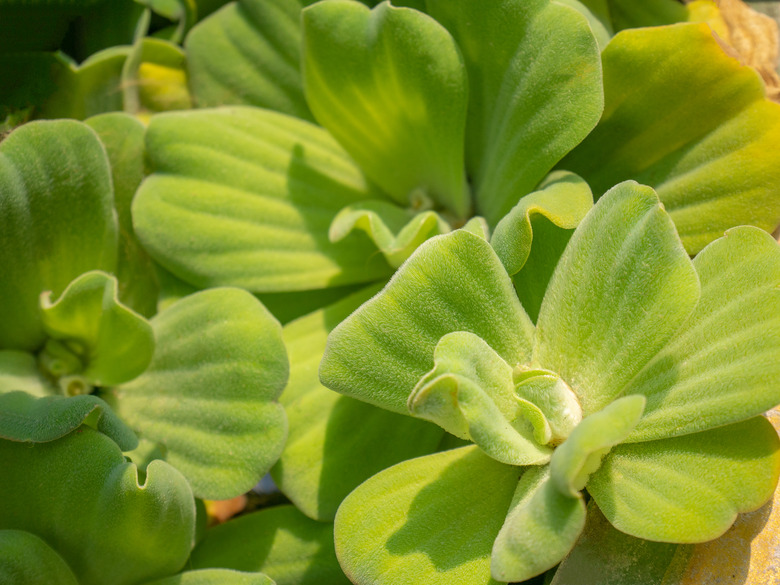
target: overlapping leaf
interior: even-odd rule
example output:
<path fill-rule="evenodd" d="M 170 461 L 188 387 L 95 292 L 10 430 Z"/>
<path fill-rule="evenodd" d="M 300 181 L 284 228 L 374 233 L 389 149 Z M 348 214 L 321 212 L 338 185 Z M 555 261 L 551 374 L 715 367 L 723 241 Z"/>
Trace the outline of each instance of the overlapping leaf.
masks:
<path fill-rule="evenodd" d="M 726 55 L 706 25 L 682 24 L 665 27 L 628 30 L 618 33 L 603 52 L 605 112 L 597 127 L 559 166 L 582 175 L 598 196 L 620 180 L 633 179 L 654 187 L 671 216 L 689 253 L 696 253 L 733 225 L 750 224 L 772 231 L 780 221 L 780 202 L 775 187 L 780 179 L 780 152 L 774 147 L 780 135 L 780 106 L 766 100 L 762 83 L 756 72 Z"/>
<path fill-rule="evenodd" d="M 492 249 L 484 239 L 462 230 L 426 241 L 399 270 L 385 289 L 355 312 L 330 334 L 320 370 L 322 382 L 329 388 L 396 412 L 407 413 L 407 397 L 421 377 L 433 368 L 434 348 L 443 335 L 456 331 L 468 331 L 480 337 L 509 364 L 515 365 L 529 360 L 533 326 L 517 300 L 508 276 Z"/>
<path fill-rule="evenodd" d="M 6 472 L 0 486 L 0 530 L 22 530 L 41 538 L 66 562 L 81 585 L 100 585 L 109 582 L 118 585 L 131 585 L 170 574 L 181 569 L 188 557 L 194 535 L 194 505 L 191 491 L 185 479 L 165 462 L 151 462 L 142 482 L 134 465 L 126 461 L 118 447 L 107 437 L 86 426 L 57 441 L 32 445 L 0 440 L 0 456 Z"/>
<path fill-rule="evenodd" d="M 377 474 L 352 492 L 340 507 L 335 523 L 336 549 L 345 572 L 356 585 L 403 583 L 425 583 L 429 585 L 450 585 L 454 583 L 485 585 L 496 583 L 490 577 L 490 558 L 492 546 L 512 498 L 521 469 L 495 462 L 474 446 L 470 446 L 406 461 Z"/>
<path fill-rule="evenodd" d="M 317 120 L 333 134 L 367 174 L 398 203 L 404 206 L 419 206 L 423 202 L 436 203 L 462 220 L 469 216 L 470 201 L 466 184 L 463 155 L 468 89 L 462 59 L 453 39 L 435 20 L 420 12 L 383 3 L 371 11 L 360 3 L 344 0 L 326 0 L 303 11 L 303 67 L 306 97 Z"/>
<path fill-rule="evenodd" d="M 695 306 L 699 297 L 699 282 L 693 267 L 674 230 L 674 226 L 651 189 L 627 182 L 616 187 L 601 199 L 574 234 L 553 275 L 543 302 L 537 324 L 534 358 L 540 365 L 559 374 L 579 397 L 585 416 L 602 408 L 623 392 L 626 386 L 643 367 L 676 333 Z"/>
<path fill-rule="evenodd" d="M 250 293 L 236 289 L 211 289 L 184 298 L 157 315 L 152 321 L 157 344 L 151 365 L 143 375 L 117 389 L 115 395 L 120 414 L 142 437 L 161 444 L 166 452 L 166 459 L 188 478 L 196 495 L 212 499 L 226 499 L 250 490 L 278 458 L 286 435 L 286 421 L 282 407 L 275 401 L 287 381 L 288 364 L 278 323 Z"/>
<path fill-rule="evenodd" d="M 64 560 L 42 540 L 38 537 L 28 532 L 17 530 L 0 530 L 0 577 L 0 582 L 18 585 L 37 585 L 44 583 L 51 585 L 78 585 L 76 578 Z"/>
<path fill-rule="evenodd" d="M 327 236 L 331 220 L 343 206 L 381 195 L 367 183 L 362 173 L 326 132 L 306 122 L 269 111 L 239 107 L 154 116 L 147 133 L 147 150 L 156 172 L 143 183 L 132 205 L 136 234 L 153 257 L 179 277 L 197 286 L 236 285 L 258 292 L 302 290 L 373 281 L 391 270 L 360 233 L 334 245 Z"/>
<path fill-rule="evenodd" d="M 355 487 L 376 473 L 398 462 L 432 452 L 436 449 L 443 432 L 435 425 L 390 412 L 335 393 L 319 385 L 318 367 L 326 342 L 327 334 L 347 315 L 376 292 L 378 286 L 372 286 L 323 309 L 293 322 L 284 328 L 283 333 L 291 364 L 290 380 L 280 399 L 285 408 L 289 423 L 289 435 L 279 462 L 272 470 L 272 475 L 282 491 L 307 515 L 318 520 L 332 521 L 341 502 Z"/>
<path fill-rule="evenodd" d="M 304 119 L 312 119 L 304 97 L 300 69 L 300 11 L 305 2 L 301 0 L 241 0 L 229 4 L 193 28 L 185 42 L 191 88 L 196 105 L 200 107 L 210 107 L 224 105 L 250 105 L 272 109 Z"/>
<path fill-rule="evenodd" d="M 38 311 L 38 295 L 47 290 L 58 296 L 74 278 L 91 269 L 114 270 L 117 256 L 117 230 L 109 165 L 104 149 L 95 133 L 85 125 L 69 120 L 27 123 L 7 137 L 0 145 L 0 184 L 3 194 L 0 204 L 0 263 L 5 274 L 0 282 L 0 320 L 3 324 L 0 334 L 0 348 L 34 350 L 43 343 L 44 334 Z"/>

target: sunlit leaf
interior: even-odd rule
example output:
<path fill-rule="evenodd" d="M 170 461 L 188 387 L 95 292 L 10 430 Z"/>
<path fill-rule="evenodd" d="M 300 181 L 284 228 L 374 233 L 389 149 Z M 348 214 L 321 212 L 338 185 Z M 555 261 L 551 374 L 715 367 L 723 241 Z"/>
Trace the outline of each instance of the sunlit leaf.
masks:
<path fill-rule="evenodd" d="M 771 497 L 780 474 L 780 440 L 771 424 L 762 416 L 738 423 L 688 435 L 655 441 L 620 445 L 612 449 L 600 468 L 590 479 L 588 490 L 611 523 L 620 530 L 636 537 L 660 541 L 689 543 L 702 542 L 718 537 L 730 527 L 738 513 L 755 510 Z"/>
<path fill-rule="evenodd" d="M 252 105 L 271 109 L 308 120 L 313 119 L 304 98 L 300 68 L 300 13 L 303 2 L 299 0 L 241 0 L 229 4 L 194 27 L 187 37 L 185 43 L 190 81 L 195 104 L 199 107 L 210 107 L 224 105 Z"/>
<path fill-rule="evenodd" d="M 141 480 L 133 463 L 127 462 L 114 441 L 87 427 L 83 427 L 57 441 L 31 445 L 9 441 L 0 441 L 0 455 L 5 471 L 0 487 L 0 529 L 24 530 L 41 538 L 68 564 L 81 585 L 132 585 L 179 571 L 188 557 L 194 534 L 194 504 L 191 491 L 184 478 L 166 463 L 157 461 L 151 463 Z"/>
<path fill-rule="evenodd" d="M 159 115 L 152 119 L 147 134 L 148 155 L 156 172 L 143 183 L 132 204 L 135 230 L 148 252 L 175 275 L 197 286 L 233 285 L 259 292 L 306 290 L 372 281 L 389 274 L 391 269 L 361 233 L 333 245 L 328 239 L 328 229 L 335 214 L 346 205 L 382 196 L 366 182 L 364 175 L 325 131 L 301 120 L 265 110 L 233 107 L 218 110 Z"/>
<path fill-rule="evenodd" d="M 193 551 L 190 562 L 194 569 L 220 567 L 250 572 L 263 572 L 272 578 L 277 585 L 350 585 L 339 567 L 333 544 L 333 524 L 314 521 L 303 515 L 294 506 L 279 506 L 244 515 L 209 529 Z"/>
<path fill-rule="evenodd" d="M 335 524 L 336 549 L 345 572 L 356 585 L 395 585 L 399 583 L 424 583 L 428 585 L 486 585 L 495 583 L 490 576 L 490 556 L 494 541 L 511 502 L 520 472 L 519 468 L 502 464 L 486 456 L 475 445 L 406 461 L 377 474 L 350 494 L 339 509 Z"/>
<path fill-rule="evenodd" d="M 108 160 L 99 139 L 90 128 L 74 120 L 26 123 L 0 142 L 0 234 L 0 263 L 3 267 L 3 277 L 0 281 L 0 349 L 36 350 L 45 339 L 38 311 L 38 296 L 46 290 L 58 296 L 74 278 L 91 269 L 113 270 L 116 266 L 117 248 L 117 227 L 113 206 L 113 194 Z"/>
<path fill-rule="evenodd" d="M 485 3 L 460 0 L 427 0 L 429 12 L 451 32 L 463 53 L 469 76 L 469 103 L 466 148 L 468 170 L 475 184 L 477 212 L 494 225 L 526 194 L 532 191 L 556 163 L 588 134 L 596 124 L 602 111 L 603 101 L 598 47 L 585 18 L 572 8 L 544 0 L 504 0 Z"/>
<path fill-rule="evenodd" d="M 480 337 L 511 366 L 529 360 L 533 327 L 518 301 L 508 276 L 495 253 L 485 240 L 468 232 L 460 230 L 426 241 L 399 270 L 385 289 L 350 316 L 330 334 L 320 373 L 324 386 L 396 412 L 407 413 L 407 398 L 421 377 L 433 368 L 434 348 L 443 335 L 456 331 L 468 331 Z"/>
<path fill-rule="evenodd" d="M 770 235 L 751 227 L 739 227 L 731 230 L 703 250 L 693 262 L 702 284 L 701 298 L 693 313 L 680 332 L 654 358 L 631 383 L 629 392 L 645 394 L 648 400 L 645 415 L 627 441 L 643 441 L 698 431 L 745 419 L 770 409 L 780 402 L 780 389 L 777 382 L 780 378 L 780 247 Z"/>
<path fill-rule="evenodd" d="M 324 309 L 290 323 L 283 330 L 283 336 L 290 358 L 290 380 L 279 400 L 285 407 L 289 423 L 289 435 L 280 459 L 271 472 L 279 488 L 307 515 L 318 520 L 332 521 L 341 502 L 354 488 L 376 473 L 396 463 L 435 451 L 443 432 L 435 425 L 384 410 L 333 392 L 320 385 L 317 369 L 326 344 L 327 334 L 345 317 L 377 291 L 378 286 L 372 286 Z"/>
<path fill-rule="evenodd" d="M 144 584 L 145 585 L 276 585 L 274 581 L 269 577 L 261 573 L 250 573 L 219 569 L 202 569 L 204 570 L 187 571 L 171 577 Z"/>
<path fill-rule="evenodd" d="M 599 125 L 559 166 L 583 176 L 597 196 L 622 180 L 632 179 L 654 187 L 675 224 L 688 252 L 694 254 L 735 225 L 752 224 L 771 232 L 780 222 L 780 199 L 775 186 L 780 182 L 780 150 L 774 148 L 780 134 L 780 106 L 765 99 L 764 87 L 756 72 L 726 55 L 705 24 L 682 24 L 673 26 L 626 30 L 615 36 L 603 53 L 605 110 Z"/>
<path fill-rule="evenodd" d="M 699 297 L 698 278 L 670 220 L 652 190 L 627 181 L 616 187 L 603 197 L 583 221 L 569 242 L 551 280 L 538 317 L 534 359 L 543 367 L 558 373 L 579 397 L 585 416 L 599 410 L 625 391 L 627 385 L 642 368 L 674 335 L 693 309 Z"/>
<path fill-rule="evenodd" d="M 455 42 L 441 25 L 421 12 L 384 3 L 371 10 L 359 3 L 346 0 L 326 0 L 303 11 L 303 70 L 307 100 L 318 122 L 328 129 L 373 180 L 404 207 L 434 202 L 459 218 L 466 219 L 470 210 L 469 192 L 465 180 L 463 151 L 464 145 L 468 88 L 462 60 Z"/>
<path fill-rule="evenodd" d="M 548 466 L 526 468 L 516 489 L 511 508 L 494 544 L 491 559 L 492 576 L 499 581 L 523 581 L 540 574 L 558 564 L 575 544 L 585 524 L 585 505 L 580 494 L 569 496 L 558 490 L 551 479 Z"/>
<path fill-rule="evenodd" d="M 250 490 L 278 458 L 286 435 L 286 420 L 282 407 L 275 401 L 287 381 L 288 365 L 279 324 L 255 298 L 243 290 L 222 288 L 200 292 L 178 301 L 151 320 L 157 342 L 152 363 L 143 375 L 117 389 L 115 395 L 120 414 L 141 436 L 164 445 L 167 460 L 187 478 L 197 496 L 210 499 L 226 499 Z"/>

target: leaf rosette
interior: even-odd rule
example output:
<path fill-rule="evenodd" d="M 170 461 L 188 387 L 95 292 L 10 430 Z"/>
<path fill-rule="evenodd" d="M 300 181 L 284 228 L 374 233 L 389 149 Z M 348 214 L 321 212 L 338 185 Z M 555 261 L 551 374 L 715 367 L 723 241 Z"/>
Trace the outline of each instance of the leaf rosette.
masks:
<path fill-rule="evenodd" d="M 651 188 L 626 181 L 604 195 L 575 230 L 552 275 L 535 326 L 521 305 L 503 261 L 516 268 L 516 256 L 495 253 L 523 245 L 524 225 L 507 216 L 491 242 L 462 230 L 432 239 L 418 249 L 383 290 L 335 328 L 329 337 L 319 374 L 326 387 L 387 409 L 430 420 L 474 445 L 403 462 L 374 476 L 345 499 L 336 516 L 336 547 L 343 566 L 354 583 L 390 583 L 395 579 L 443 584 L 524 581 L 558 564 L 574 547 L 586 523 L 585 489 L 608 522 L 622 532 L 647 540 L 678 543 L 704 542 L 723 534 L 740 512 L 753 511 L 770 498 L 780 473 L 780 442 L 771 424 L 759 415 L 780 402 L 778 384 L 780 349 L 780 247 L 768 234 L 754 227 L 737 227 L 709 245 L 691 262 L 669 216 Z M 460 532 L 469 544 L 449 540 Z"/>
<path fill-rule="evenodd" d="M 34 122 L 21 127 L 0 143 L 0 205 L 4 236 L 0 242 L 0 257 L 9 277 L 0 287 L 4 325 L 0 338 L 0 438 L 37 444 L 59 439 L 86 423 L 112 439 L 125 452 L 136 448 L 139 438 L 158 446 L 157 454 L 182 471 L 197 496 L 222 500 L 249 490 L 279 457 L 286 434 L 286 417 L 276 399 L 287 381 L 288 363 L 279 323 L 253 295 L 239 289 L 223 288 L 196 293 L 179 300 L 148 320 L 125 303 L 122 294 L 146 308 L 156 291 L 133 283 L 122 287 L 114 273 L 125 279 L 144 276 L 147 264 L 134 243 L 128 202 L 142 175 L 143 148 L 139 148 L 137 123 L 120 114 L 93 120 L 107 146 L 89 126 L 75 121 Z M 125 143 L 111 133 L 121 127 L 128 130 Z M 117 254 L 118 242 L 124 243 L 122 256 Z"/>

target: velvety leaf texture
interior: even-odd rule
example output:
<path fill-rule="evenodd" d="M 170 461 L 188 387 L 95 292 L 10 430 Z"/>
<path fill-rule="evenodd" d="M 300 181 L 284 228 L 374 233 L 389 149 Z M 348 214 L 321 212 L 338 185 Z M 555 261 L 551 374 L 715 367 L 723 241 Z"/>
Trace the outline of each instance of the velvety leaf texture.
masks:
<path fill-rule="evenodd" d="M 134 225 L 139 239 L 155 259 L 181 279 L 197 286 L 235 285 L 257 292 L 304 290 L 372 281 L 392 271 L 361 233 L 333 245 L 328 239 L 328 230 L 334 215 L 347 204 L 383 196 L 368 184 L 360 170 L 325 131 L 307 122 L 265 110 L 236 107 L 154 116 L 147 132 L 147 151 L 155 171 L 140 187 L 133 204 Z"/>
<path fill-rule="evenodd" d="M 305 119 L 312 119 L 304 97 L 300 69 L 300 13 L 304 3 L 300 0 L 240 0 L 228 4 L 193 28 L 185 41 L 190 85 L 197 107 L 208 107 L 227 105 L 249 105 L 267 108 Z"/>
<path fill-rule="evenodd" d="M 104 149 L 95 133 L 85 125 L 71 120 L 26 123 L 0 143 L 0 234 L 0 260 L 4 275 L 0 283 L 0 349 L 37 350 L 43 341 L 44 335 L 38 312 L 38 295 L 47 290 L 58 296 L 75 277 L 91 269 L 113 270 L 116 266 L 117 248 L 117 229 L 109 164 Z"/>
<path fill-rule="evenodd" d="M 666 27 L 625 30 L 617 35 L 603 51 L 605 111 L 597 127 L 559 166 L 583 176 L 597 196 L 619 182 L 630 178 L 654 187 L 673 220 L 689 253 L 694 254 L 734 225 L 749 224 L 771 231 L 780 223 L 780 200 L 775 189 L 780 179 L 780 151 L 774 147 L 780 135 L 780 105 L 767 101 L 761 80 L 754 70 L 743 66 L 723 52 L 708 26 L 701 24 L 682 24 Z"/>
<path fill-rule="evenodd" d="M 396 273 L 385 288 L 331 332 L 320 369 L 320 376 L 326 387 L 396 412 L 407 413 L 407 398 L 419 379 L 433 367 L 434 348 L 443 335 L 456 331 L 468 331 L 480 337 L 511 366 L 529 360 L 533 326 L 518 301 L 508 276 L 489 244 L 484 239 L 462 230 L 426 241 Z"/>
<path fill-rule="evenodd" d="M 145 438 L 161 444 L 166 452 L 166 459 L 186 476 L 198 497 L 221 499 L 234 497 L 251 489 L 278 458 L 286 436 L 286 420 L 282 407 L 275 401 L 287 381 L 288 365 L 279 324 L 255 298 L 244 290 L 219 288 L 196 293 L 179 301 L 157 315 L 152 321 L 157 344 L 151 365 L 142 376 L 118 388 L 115 393 L 117 407 L 125 420 Z"/>
<path fill-rule="evenodd" d="M 44 583 L 51 585 L 78 585 L 78 582 L 70 569 L 63 559 L 42 540 L 31 533 L 17 530 L 0 530 L 0 582 L 16 585 L 37 585 Z"/>
<path fill-rule="evenodd" d="M 141 482 L 136 466 L 126 461 L 118 447 L 107 437 L 87 427 L 83 427 L 59 440 L 31 446 L 9 441 L 0 441 L 0 456 L 6 472 L 0 486 L 0 530 L 23 530 L 41 538 L 66 562 L 81 585 L 101 585 L 107 582 L 118 585 L 131 585 L 168 575 L 181 569 L 188 557 L 194 535 L 195 510 L 191 491 L 185 479 L 165 462 L 155 461 L 150 464 Z"/>

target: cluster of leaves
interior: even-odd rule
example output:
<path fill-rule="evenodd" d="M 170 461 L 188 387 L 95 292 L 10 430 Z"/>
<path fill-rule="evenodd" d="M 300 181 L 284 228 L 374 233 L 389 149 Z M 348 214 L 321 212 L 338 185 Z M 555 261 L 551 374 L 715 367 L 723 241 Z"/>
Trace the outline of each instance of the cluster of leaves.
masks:
<path fill-rule="evenodd" d="M 0 226 L 0 456 L 6 477 L 0 487 L 0 582 L 151 585 L 464 584 L 527 581 L 567 585 L 591 573 L 602 583 L 656 585 L 684 572 L 691 544 L 719 537 L 741 512 L 756 510 L 770 498 L 780 474 L 780 439 L 761 414 L 780 402 L 780 246 L 768 233 L 780 223 L 780 108 L 766 100 L 760 77 L 725 54 L 710 27 L 720 26 L 712 2 L 600 0 L 408 0 L 378 3 L 353 0 L 237 0 L 231 3 L 185 0 L 0 1 L 0 74 L 9 81 L 0 92 Z M 268 471 L 292 505 L 269 507 L 206 530 L 203 500 L 229 499 L 249 491 Z"/>

